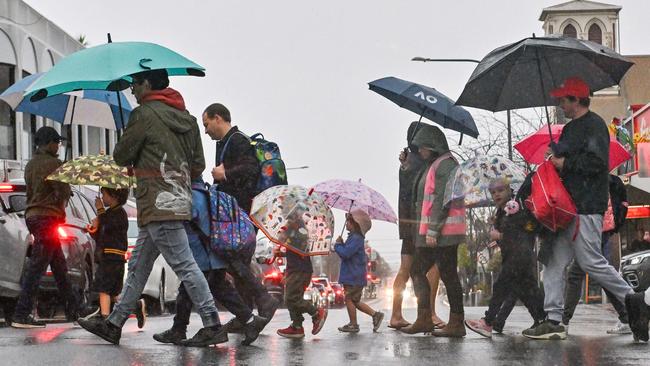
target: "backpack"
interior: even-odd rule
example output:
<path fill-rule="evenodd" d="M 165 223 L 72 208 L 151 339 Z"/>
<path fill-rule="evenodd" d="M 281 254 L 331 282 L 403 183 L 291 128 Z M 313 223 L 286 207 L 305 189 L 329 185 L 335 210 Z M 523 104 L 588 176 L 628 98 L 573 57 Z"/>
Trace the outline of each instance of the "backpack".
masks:
<path fill-rule="evenodd" d="M 532 177 L 531 194 L 525 201 L 526 207 L 535 217 L 539 222 L 550 230 L 556 232 L 561 229 L 566 229 L 577 216 L 577 212 L 576 207 L 571 197 L 562 182 L 555 168 L 550 161 L 544 161 L 538 168 Z"/>
<path fill-rule="evenodd" d="M 210 232 L 209 237 L 203 233 L 193 221 L 190 222 L 204 244 L 219 256 L 224 258 L 235 257 L 242 253 L 247 253 L 255 250 L 256 244 L 256 234 L 254 225 L 246 213 L 240 209 L 235 199 L 226 193 L 219 191 L 217 185 L 211 185 L 208 191 L 209 199 L 208 209 L 210 220 Z"/>
<path fill-rule="evenodd" d="M 271 141 L 267 141 L 261 133 L 256 133 L 250 137 L 239 131 L 236 132 L 246 137 L 254 148 L 256 158 L 258 162 L 260 172 L 255 192 L 260 193 L 269 188 L 280 185 L 287 185 L 288 183 L 286 168 L 281 156 L 279 148 L 277 144 Z M 223 149 L 218 163 L 222 161 L 230 141 L 230 137 L 226 142 Z"/>

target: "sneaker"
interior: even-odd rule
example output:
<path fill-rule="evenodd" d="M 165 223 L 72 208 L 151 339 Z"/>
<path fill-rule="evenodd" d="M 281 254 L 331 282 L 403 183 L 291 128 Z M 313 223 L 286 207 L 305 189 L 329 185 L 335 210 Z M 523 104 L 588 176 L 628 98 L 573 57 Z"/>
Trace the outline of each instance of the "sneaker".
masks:
<path fill-rule="evenodd" d="M 297 328 L 292 325 L 289 326 L 289 327 L 282 329 L 277 330 L 277 334 L 283 337 L 287 338 L 291 338 L 295 339 L 304 338 L 305 334 L 304 333 L 304 328 L 300 327 L 301 328 Z"/>
<path fill-rule="evenodd" d="M 146 305 L 144 299 L 139 299 L 136 303 L 135 316 L 136 314 L 137 324 L 138 328 L 141 329 L 144 327 L 147 317 L 146 310 Z"/>
<path fill-rule="evenodd" d="M 180 341 L 180 344 L 187 347 L 206 347 L 217 344 L 228 342 L 228 334 L 222 326 L 216 327 L 205 327 L 199 330 L 192 338 Z"/>
<path fill-rule="evenodd" d="M 465 320 L 464 322 L 467 327 L 471 330 L 487 338 L 492 338 L 493 327 L 486 323 L 484 317 L 479 320 Z"/>
<path fill-rule="evenodd" d="M 373 326 L 373 332 L 375 332 L 376 333 L 379 329 L 382 322 L 384 318 L 384 313 L 382 312 L 374 312 L 376 313 L 372 316 Z"/>
<path fill-rule="evenodd" d="M 629 324 L 635 341 L 642 341 L 647 342 L 649 337 L 649 330 L 648 325 L 650 314 L 649 307 L 645 304 L 644 297 L 645 293 L 641 292 L 641 293 L 628 294 L 625 299 L 626 310 L 627 310 L 629 320 Z"/>
<path fill-rule="evenodd" d="M 121 328 L 120 328 L 105 320 L 102 318 L 95 317 L 88 320 L 84 319 L 79 319 L 78 324 L 87 331 L 96 335 L 109 342 L 113 344 L 118 345 L 121 337 Z"/>
<path fill-rule="evenodd" d="M 46 328 L 46 322 L 36 320 L 31 314 L 26 317 L 22 318 L 14 317 L 11 323 L 12 328 L 24 329 L 41 328 Z"/>
<path fill-rule="evenodd" d="M 258 337 L 260 333 L 264 328 L 268 322 L 266 318 L 259 317 L 257 316 L 253 316 L 253 321 L 248 323 L 244 326 L 244 330 L 245 338 L 242 342 L 242 345 L 248 346 L 254 342 Z"/>
<path fill-rule="evenodd" d="M 278 308 L 280 307 L 281 303 L 279 300 L 271 296 L 268 301 L 260 307 L 258 307 L 258 313 L 259 317 L 266 319 L 266 323 L 270 322 Z"/>
<path fill-rule="evenodd" d="M 337 329 L 341 332 L 350 333 L 358 333 L 360 330 L 359 325 L 354 325 L 349 323 Z"/>
<path fill-rule="evenodd" d="M 613 328 L 606 331 L 607 334 L 615 334 L 619 335 L 626 334 L 632 334 L 632 331 L 629 325 L 630 324 L 623 323 L 619 320 L 616 325 Z"/>
<path fill-rule="evenodd" d="M 241 323 L 237 318 L 233 318 L 223 326 L 227 333 L 236 334 L 243 334 L 244 332 L 244 324 Z"/>
<path fill-rule="evenodd" d="M 326 308 L 319 308 L 316 313 L 312 318 L 313 327 L 312 330 L 312 335 L 315 335 L 319 333 L 322 329 L 324 325 L 328 315 L 328 309 Z"/>
<path fill-rule="evenodd" d="M 182 341 L 186 339 L 186 332 L 176 329 L 172 327 L 172 328 L 160 333 L 154 334 L 153 339 L 161 343 L 170 344 L 180 345 Z"/>
<path fill-rule="evenodd" d="M 523 333 L 524 336 L 532 339 L 545 340 L 563 340 L 567 338 L 567 334 L 566 329 L 563 325 L 557 324 L 557 325 L 548 320 L 546 320 L 535 327 L 524 330 Z"/>

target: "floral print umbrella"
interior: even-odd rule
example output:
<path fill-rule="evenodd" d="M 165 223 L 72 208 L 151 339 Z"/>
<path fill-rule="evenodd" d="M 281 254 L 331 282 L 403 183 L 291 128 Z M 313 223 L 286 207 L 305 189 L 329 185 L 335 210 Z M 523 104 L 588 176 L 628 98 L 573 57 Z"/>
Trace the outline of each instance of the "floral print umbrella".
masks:
<path fill-rule="evenodd" d="M 489 191 L 489 187 L 492 180 L 501 178 L 507 181 L 516 194 L 526 176 L 524 170 L 508 159 L 500 156 L 490 157 L 483 155 L 477 155 L 477 156 L 462 163 L 451 172 L 451 177 L 448 181 L 445 190 L 444 203 L 446 204 L 454 200 L 464 198 L 465 207 L 482 207 L 492 205 L 492 199 Z"/>
<path fill-rule="evenodd" d="M 317 184 L 313 189 L 323 197 L 325 201 L 329 206 L 349 212 L 353 209 L 360 209 L 368 213 L 371 219 L 396 223 L 397 217 L 394 211 L 384 196 L 361 182 L 362 181 L 355 181 L 337 179 L 330 180 Z"/>
<path fill-rule="evenodd" d="M 129 175 L 127 168 L 118 166 L 110 155 L 105 155 L 104 154 L 83 156 L 65 163 L 58 168 L 46 178 L 49 180 L 57 181 L 74 185 L 91 185 L 108 188 L 119 189 L 127 189 L 136 186 L 135 177 Z"/>
<path fill-rule="evenodd" d="M 333 236 L 334 226 L 334 218 L 330 208 L 324 201 L 318 193 L 300 186 L 290 185 L 281 185 L 267 189 L 255 197 L 253 201 L 250 216 L 252 220 L 272 242 L 283 246 L 290 250 L 303 256 L 328 255 Z"/>

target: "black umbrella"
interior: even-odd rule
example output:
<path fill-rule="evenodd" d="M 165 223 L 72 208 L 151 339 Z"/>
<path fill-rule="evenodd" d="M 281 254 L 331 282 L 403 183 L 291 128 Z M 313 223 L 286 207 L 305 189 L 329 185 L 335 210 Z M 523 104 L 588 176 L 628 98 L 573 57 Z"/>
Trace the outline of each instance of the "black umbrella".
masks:
<path fill-rule="evenodd" d="M 457 102 L 459 105 L 475 107 L 495 112 L 512 109 L 554 105 L 555 101 L 549 95 L 551 90 L 561 85 L 564 80 L 570 77 L 579 77 L 588 84 L 592 92 L 617 84 L 633 64 L 611 49 L 593 42 L 571 38 L 553 36 L 537 38 L 533 36 L 512 44 L 498 48 L 488 54 L 476 67 Z"/>
<path fill-rule="evenodd" d="M 370 89 L 392 101 L 401 107 L 409 110 L 420 115 L 420 122 L 423 117 L 435 122 L 444 127 L 461 133 L 461 142 L 463 133 L 476 138 L 479 133 L 476 125 L 470 113 L 463 108 L 455 105 L 454 101 L 444 95 L 435 89 L 422 85 L 393 77 L 386 77 L 368 83 Z"/>

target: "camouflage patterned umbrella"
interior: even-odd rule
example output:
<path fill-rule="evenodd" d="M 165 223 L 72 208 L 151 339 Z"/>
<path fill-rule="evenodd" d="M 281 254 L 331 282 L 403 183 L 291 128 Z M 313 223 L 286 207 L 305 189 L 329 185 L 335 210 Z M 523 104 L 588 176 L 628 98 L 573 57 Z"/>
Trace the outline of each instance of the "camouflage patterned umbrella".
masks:
<path fill-rule="evenodd" d="M 57 181 L 74 185 L 91 185 L 108 188 L 118 189 L 131 188 L 136 186 L 135 177 L 129 176 L 127 168 L 118 166 L 110 155 L 105 155 L 101 154 L 83 156 L 65 163 L 46 178 L 49 180 Z"/>

